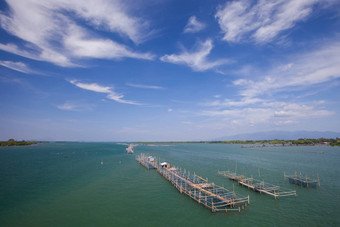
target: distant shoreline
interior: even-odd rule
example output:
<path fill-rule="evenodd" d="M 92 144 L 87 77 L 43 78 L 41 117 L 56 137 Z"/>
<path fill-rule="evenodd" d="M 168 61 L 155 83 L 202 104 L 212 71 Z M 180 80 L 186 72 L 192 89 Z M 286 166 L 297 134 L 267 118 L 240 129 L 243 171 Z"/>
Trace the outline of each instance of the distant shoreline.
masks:
<path fill-rule="evenodd" d="M 1 147 L 18 146 L 28 146 L 38 144 L 38 142 L 34 141 L 23 141 L 25 140 L 20 141 L 16 141 L 12 139 L 11 139 L 7 141 L 0 141 L 0 145 Z"/>
<path fill-rule="evenodd" d="M 198 143 L 219 144 L 260 144 L 256 146 L 257 147 L 261 147 L 292 146 L 340 146 L 340 138 L 332 139 L 321 138 L 317 139 L 307 139 L 303 138 L 305 139 L 289 140 L 277 140 L 279 139 L 271 140 L 238 140 L 216 141 L 172 141 L 164 142 L 166 141 L 152 142 L 137 142 L 140 143 L 144 144 L 165 143 Z M 248 146 L 251 147 L 255 147 L 255 146 Z"/>
<path fill-rule="evenodd" d="M 221 144 L 240 144 L 243 148 L 260 147 L 281 147 L 304 146 L 340 146 L 340 138 L 333 139 L 327 138 L 312 139 L 308 139 L 304 138 L 305 139 L 289 140 L 281 140 L 277 139 L 271 140 L 236 140 L 214 141 L 142 141 L 128 142 L 128 143 L 143 144 L 150 146 L 171 146 L 169 145 L 159 145 L 162 144 L 179 144 L 190 143 Z M 24 140 L 20 141 L 10 140 L 6 141 L 0 141 L 0 147 L 17 146 L 25 146 L 34 145 L 40 143 L 69 143 L 67 142 L 74 143 L 79 143 L 83 142 L 88 143 L 91 141 L 26 141 Z M 123 143 L 116 141 L 118 142 L 106 141 L 110 143 L 115 143 L 124 145 L 128 145 L 127 142 Z M 100 142 L 105 142 L 104 140 Z"/>

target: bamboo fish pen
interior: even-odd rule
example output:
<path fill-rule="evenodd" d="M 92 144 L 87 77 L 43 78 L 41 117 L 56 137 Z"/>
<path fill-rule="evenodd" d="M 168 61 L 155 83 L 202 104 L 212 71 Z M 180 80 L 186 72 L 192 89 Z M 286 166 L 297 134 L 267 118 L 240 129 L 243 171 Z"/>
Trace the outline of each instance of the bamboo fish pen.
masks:
<path fill-rule="evenodd" d="M 317 188 L 315 187 L 320 186 L 320 183 L 319 176 L 317 176 L 317 180 L 309 178 L 306 176 L 301 175 L 301 172 L 299 176 L 298 177 L 295 171 L 295 174 L 290 176 L 284 173 L 284 179 L 286 179 L 286 177 L 289 181 L 289 183 L 294 184 L 305 187 L 309 188 L 310 187 Z"/>
<path fill-rule="evenodd" d="M 195 174 L 191 175 L 185 171 L 173 167 L 171 168 L 164 168 L 163 167 L 156 169 L 160 174 L 174 185 L 180 192 L 185 194 L 199 203 L 202 204 L 213 212 L 224 211 L 226 212 L 231 211 L 239 211 L 239 212 L 243 209 L 250 203 L 249 196 L 245 197 L 240 197 L 235 193 L 213 183 L 210 183 L 205 179 Z"/>
<path fill-rule="evenodd" d="M 146 168 L 149 169 L 157 169 L 157 160 L 152 156 L 148 155 L 144 155 L 146 154 L 143 154 L 143 153 L 136 157 L 136 159 L 137 161 Z"/>
<path fill-rule="evenodd" d="M 236 181 L 241 185 L 249 188 L 253 190 L 254 191 L 267 194 L 272 196 L 276 199 L 279 199 L 280 197 L 291 196 L 296 196 L 296 190 L 287 190 L 277 185 L 270 184 L 260 180 L 255 179 L 252 177 L 247 177 L 243 175 L 239 175 L 235 172 L 232 172 L 228 170 L 229 171 L 218 171 L 218 175 L 221 175 L 230 179 L 231 180 Z"/>
<path fill-rule="evenodd" d="M 150 156 L 142 154 L 136 158 L 138 162 L 148 169 L 157 169 L 158 173 L 174 185 L 174 186 L 181 194 L 183 193 L 199 203 L 203 205 L 209 209 L 213 212 L 224 211 L 222 212 L 236 211 L 240 212 L 241 210 L 245 209 L 250 202 L 249 195 L 246 197 L 237 195 L 237 194 L 213 183 L 210 183 L 205 179 L 195 174 L 193 175 L 186 171 L 178 168 L 172 167 L 166 162 L 155 164 L 155 160 L 150 161 Z"/>

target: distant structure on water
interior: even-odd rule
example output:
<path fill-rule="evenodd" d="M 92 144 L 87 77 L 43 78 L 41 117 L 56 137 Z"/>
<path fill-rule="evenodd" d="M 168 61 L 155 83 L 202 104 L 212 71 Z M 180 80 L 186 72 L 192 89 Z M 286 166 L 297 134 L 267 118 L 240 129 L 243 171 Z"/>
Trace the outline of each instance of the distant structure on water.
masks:
<path fill-rule="evenodd" d="M 301 175 L 301 172 L 299 176 L 297 176 L 296 171 L 294 175 L 285 175 L 284 173 L 284 179 L 286 179 L 286 177 L 289 181 L 289 183 L 294 184 L 305 187 L 310 188 L 308 187 L 317 188 L 315 187 L 320 186 L 320 184 L 319 175 L 317 178 L 319 179 L 313 179 L 309 178 L 306 176 Z"/>
<path fill-rule="evenodd" d="M 129 144 L 128 148 L 126 148 L 126 152 L 129 154 L 133 154 L 134 153 L 133 149 L 136 145 L 137 147 L 137 144 Z"/>

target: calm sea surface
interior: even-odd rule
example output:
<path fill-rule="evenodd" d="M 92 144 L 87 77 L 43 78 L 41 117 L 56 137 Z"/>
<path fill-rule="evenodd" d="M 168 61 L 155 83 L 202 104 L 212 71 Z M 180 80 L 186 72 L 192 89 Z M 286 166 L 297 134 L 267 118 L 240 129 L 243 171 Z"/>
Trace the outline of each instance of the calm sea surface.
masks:
<path fill-rule="evenodd" d="M 0 226 L 225 226 L 229 225 L 238 226 L 340 226 L 340 147 L 294 147 L 264 148 L 242 148 L 238 145 L 210 144 L 168 144 L 171 146 L 150 146 L 142 145 L 135 147 L 135 155 L 128 155 L 125 151 L 126 146 L 113 143 L 46 143 L 25 147 L 0 147 Z M 165 161 L 199 175 L 231 190 L 234 182 L 217 175 L 217 170 L 233 170 L 237 167 L 237 172 L 291 189 L 296 189 L 298 196 L 294 198 L 283 198 L 276 200 L 272 197 L 254 192 L 235 184 L 235 191 L 240 194 L 250 196 L 250 206 L 240 213 L 214 213 L 179 192 L 154 170 L 147 170 L 135 161 L 135 156 L 142 152 L 151 154 Z M 293 174 L 295 170 L 313 177 L 320 176 L 321 187 L 316 189 L 301 188 L 284 181 L 282 173 Z"/>

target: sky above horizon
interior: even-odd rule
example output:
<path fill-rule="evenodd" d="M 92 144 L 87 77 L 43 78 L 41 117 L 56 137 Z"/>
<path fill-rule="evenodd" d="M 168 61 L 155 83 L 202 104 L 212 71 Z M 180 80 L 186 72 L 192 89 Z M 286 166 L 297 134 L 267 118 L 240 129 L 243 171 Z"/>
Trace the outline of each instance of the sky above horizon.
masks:
<path fill-rule="evenodd" d="M 161 0 L 86 0 L 8 0 L 0 2 L 0 140 L 16 139 L 23 140 L 110 141 L 163 141 L 204 140 L 244 133 L 278 130 L 289 131 L 301 130 L 312 131 L 340 131 L 340 2 L 336 0 L 274 0 L 270 1 L 214 0 Z"/>

